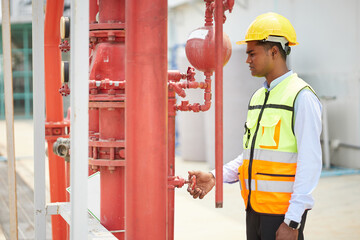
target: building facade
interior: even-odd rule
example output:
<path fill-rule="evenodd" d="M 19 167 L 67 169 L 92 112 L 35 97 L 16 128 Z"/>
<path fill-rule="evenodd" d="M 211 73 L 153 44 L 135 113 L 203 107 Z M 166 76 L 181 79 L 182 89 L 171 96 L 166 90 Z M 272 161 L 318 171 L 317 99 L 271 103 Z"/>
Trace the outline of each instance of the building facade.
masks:
<path fill-rule="evenodd" d="M 264 79 L 252 77 L 246 63 L 245 46 L 236 45 L 235 42 L 244 38 L 248 26 L 258 15 L 268 12 L 276 12 L 285 16 L 292 22 L 297 34 L 298 46 L 293 47 L 288 62 L 290 68 L 306 81 L 314 87 L 323 104 L 327 108 L 331 163 L 337 166 L 356 168 L 360 168 L 359 154 L 360 144 L 360 65 L 360 48 L 358 43 L 360 38 L 360 2 L 356 0 L 349 0 L 345 2 L 338 0 L 327 1 L 323 0 L 314 1 L 308 0 L 235 0 L 235 5 L 231 14 L 226 13 L 227 19 L 223 29 L 230 37 L 233 49 L 232 56 L 229 62 L 224 68 L 224 162 L 230 161 L 242 152 L 242 136 L 248 101 L 254 91 L 262 85 Z M 214 110 L 213 105 L 209 112 L 196 114 L 182 112 L 178 114 L 179 134 L 182 158 L 190 160 L 207 161 L 211 169 L 214 165 Z M 204 0 L 169 0 L 169 47 L 185 45 L 189 32 L 204 25 Z M 187 62 L 184 49 L 177 48 L 175 57 L 170 50 L 171 61 L 182 71 L 186 71 Z M 190 101 L 196 101 L 199 96 L 194 93 L 194 98 Z M 196 79 L 202 78 L 200 72 Z"/>

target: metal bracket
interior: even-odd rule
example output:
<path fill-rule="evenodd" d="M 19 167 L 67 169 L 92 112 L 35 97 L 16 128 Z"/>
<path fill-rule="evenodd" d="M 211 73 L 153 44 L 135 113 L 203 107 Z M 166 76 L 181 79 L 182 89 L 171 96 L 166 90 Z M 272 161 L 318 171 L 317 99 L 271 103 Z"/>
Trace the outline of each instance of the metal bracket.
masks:
<path fill-rule="evenodd" d="M 96 219 L 89 213 L 88 214 L 88 239 L 99 240 L 114 240 L 118 239 L 110 232 L 119 232 L 117 231 L 109 231 Z M 46 205 L 46 215 L 61 215 L 64 220 L 71 226 L 71 204 L 68 202 L 57 202 L 55 203 L 50 203 Z M 119 230 L 120 232 L 125 231 L 123 230 Z"/>

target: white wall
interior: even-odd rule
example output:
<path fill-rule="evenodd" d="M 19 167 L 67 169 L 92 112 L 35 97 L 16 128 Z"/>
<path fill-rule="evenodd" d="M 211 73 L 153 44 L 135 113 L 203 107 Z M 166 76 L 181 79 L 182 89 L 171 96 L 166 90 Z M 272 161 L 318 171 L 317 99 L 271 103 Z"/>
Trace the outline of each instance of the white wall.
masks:
<path fill-rule="evenodd" d="M 359 45 L 360 35 L 360 2 L 356 0 L 315 0 L 277 0 L 273 1 L 265 0 L 237 0 L 232 14 L 226 13 L 227 19 L 223 29 L 229 36 L 233 45 L 233 54 L 228 64 L 224 69 L 224 162 L 231 161 L 242 149 L 243 124 L 249 98 L 255 89 L 261 86 L 263 79 L 252 78 L 245 63 L 245 47 L 236 45 L 235 42 L 243 38 L 250 23 L 260 14 L 271 11 L 277 12 L 288 18 L 292 23 L 297 33 L 299 45 L 292 48 L 289 65 L 296 72 L 316 90 L 319 96 L 335 96 L 336 100 L 328 101 L 329 131 L 330 139 L 354 145 L 360 146 L 360 93 L 360 49 Z M 169 10 L 169 46 L 185 43 L 189 33 L 194 29 L 203 26 L 205 5 L 202 1 L 191 1 Z M 204 114 L 204 122 L 205 130 L 197 132 L 203 136 L 198 138 L 205 139 L 204 158 L 212 167 L 214 160 L 214 107 L 210 111 Z M 332 152 L 331 159 L 332 163 L 341 166 L 360 168 L 359 151 L 341 147 Z M 187 124 L 179 118 L 180 134 L 185 134 Z M 178 60 L 184 62 L 184 49 L 178 49 Z M 196 113 L 189 113 L 189 120 Z M 185 150 L 183 154 L 192 155 Z M 189 141 L 185 144 L 195 144 Z"/>

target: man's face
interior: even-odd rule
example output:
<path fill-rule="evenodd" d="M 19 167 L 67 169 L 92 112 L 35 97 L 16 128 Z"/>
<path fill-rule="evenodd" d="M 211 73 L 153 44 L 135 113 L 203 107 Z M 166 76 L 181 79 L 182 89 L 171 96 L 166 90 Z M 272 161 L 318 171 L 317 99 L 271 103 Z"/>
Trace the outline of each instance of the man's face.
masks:
<path fill-rule="evenodd" d="M 272 70 L 274 62 L 272 57 L 271 50 L 272 49 L 266 50 L 264 47 L 260 45 L 256 45 L 257 41 L 251 41 L 247 42 L 247 47 L 246 52 L 248 56 L 246 61 L 249 65 L 249 66 L 252 76 L 260 77 L 264 77 L 265 76 Z"/>

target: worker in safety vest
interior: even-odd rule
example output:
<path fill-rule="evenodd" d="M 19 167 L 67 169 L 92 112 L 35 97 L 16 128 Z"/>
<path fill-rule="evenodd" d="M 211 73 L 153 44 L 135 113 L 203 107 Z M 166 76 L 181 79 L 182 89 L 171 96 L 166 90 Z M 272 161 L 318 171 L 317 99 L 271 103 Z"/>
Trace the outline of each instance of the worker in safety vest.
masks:
<path fill-rule="evenodd" d="M 249 27 L 244 41 L 237 42 L 237 44 L 246 44 L 247 61 L 252 75 L 258 77 L 266 77 L 263 86 L 254 93 L 248 105 L 248 111 L 243 140 L 244 152 L 235 159 L 223 166 L 223 181 L 227 183 L 240 182 L 241 192 L 246 208 L 246 231 L 248 240 L 263 240 L 304 239 L 303 233 L 307 211 L 313 207 L 314 202 L 311 194 L 318 182 L 322 166 L 322 158 L 320 141 L 321 127 L 321 104 L 313 89 L 295 73 L 287 67 L 286 58 L 290 53 L 290 47 L 298 44 L 295 31 L 288 19 L 276 13 L 267 13 L 259 16 L 253 21 Z M 189 177 L 196 175 L 198 184 L 194 190 L 187 189 L 193 197 L 202 199 L 215 185 L 215 172 L 189 171 Z"/>

